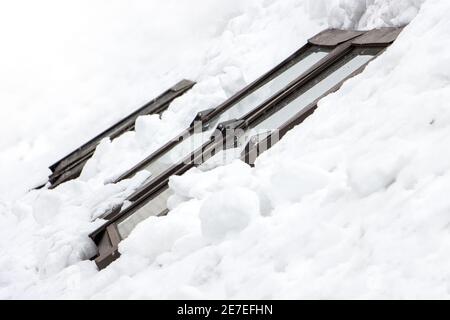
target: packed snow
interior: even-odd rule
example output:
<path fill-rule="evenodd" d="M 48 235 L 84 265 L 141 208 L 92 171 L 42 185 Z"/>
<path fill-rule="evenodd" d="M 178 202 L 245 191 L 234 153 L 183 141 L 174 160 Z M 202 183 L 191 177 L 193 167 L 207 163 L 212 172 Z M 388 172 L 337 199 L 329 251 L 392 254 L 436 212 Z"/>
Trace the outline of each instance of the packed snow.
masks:
<path fill-rule="evenodd" d="M 447 103 L 450 98 L 450 3 L 440 0 L 353 0 L 189 1 L 138 1 L 125 5 L 118 1 L 80 1 L 73 5 L 49 0 L 39 2 L 21 1 L 0 5 L 0 33 L 4 39 L 0 56 L 0 114 L 2 118 L 0 149 L 0 298 L 392 298 L 450 298 L 450 201 L 443 192 L 450 187 L 450 154 L 446 147 L 450 142 L 450 112 Z M 184 128 L 198 111 L 215 106 L 300 47 L 310 37 L 328 27 L 367 29 L 386 26 L 401 26 L 409 23 L 394 44 L 359 75 L 349 81 L 337 92 L 323 99 L 314 114 L 287 134 L 277 145 L 259 157 L 253 169 L 239 160 L 210 170 L 192 169 L 185 175 L 171 178 L 170 212 L 166 217 L 145 219 L 119 246 L 122 257 L 100 272 L 90 260 L 96 248 L 87 235 L 103 222 L 94 218 L 124 199 L 148 176 L 148 171 L 116 184 L 106 183 Z M 136 130 L 113 141 L 103 141 L 79 178 L 51 190 L 27 191 L 47 177 L 48 165 L 184 77 L 198 82 L 191 91 L 174 101 L 162 117 L 146 116 L 137 119 Z"/>

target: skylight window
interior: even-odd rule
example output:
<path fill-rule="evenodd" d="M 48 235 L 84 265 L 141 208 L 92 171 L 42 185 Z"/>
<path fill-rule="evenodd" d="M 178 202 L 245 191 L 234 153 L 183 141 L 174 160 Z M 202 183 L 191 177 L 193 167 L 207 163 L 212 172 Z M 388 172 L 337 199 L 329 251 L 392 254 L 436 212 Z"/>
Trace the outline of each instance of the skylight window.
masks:
<path fill-rule="evenodd" d="M 274 130 L 281 131 L 281 135 L 310 115 L 321 98 L 339 88 L 346 79 L 362 71 L 365 65 L 392 43 L 401 30 L 394 27 L 365 32 L 354 32 L 334 30 L 327 30 L 309 40 L 309 44 L 300 56 L 300 61 L 307 62 L 301 68 L 298 62 L 292 63 L 274 76 L 263 78 L 259 85 L 240 92 L 238 97 L 229 98 L 231 102 L 214 109 L 217 117 L 207 117 L 207 125 L 202 124 L 203 131 L 198 133 L 191 130 L 185 139 L 175 143 L 170 143 L 158 153 L 135 168 L 146 168 L 157 173 L 154 177 L 127 199 L 133 203 L 129 206 L 106 216 L 107 222 L 90 236 L 100 248 L 96 261 L 101 269 L 118 257 L 117 246 L 118 242 L 129 235 L 138 223 L 151 216 L 160 216 L 168 213 L 167 201 L 171 194 L 167 183 L 171 175 L 181 175 L 191 168 L 203 164 L 220 155 L 225 147 L 240 153 L 250 140 L 256 148 L 265 140 L 270 139 Z M 229 110 L 239 112 L 239 119 L 228 120 Z M 324 47 L 335 48 L 324 55 L 321 48 Z M 214 131 L 215 123 L 224 119 L 229 121 L 221 122 Z M 311 54 L 311 45 L 320 47 Z M 209 137 L 204 144 L 205 137 Z M 250 138 L 255 133 L 259 134 Z"/>
<path fill-rule="evenodd" d="M 182 95 L 193 87 L 195 83 L 189 80 L 182 80 L 159 96 L 149 102 L 101 133 L 54 164 L 50 168 L 52 172 L 49 178 L 50 183 L 52 188 L 62 183 L 71 179 L 77 178 L 80 174 L 85 164 L 92 156 L 97 146 L 102 139 L 108 137 L 113 140 L 128 131 L 134 130 L 135 121 L 140 115 L 160 114 L 167 109 L 171 102 L 176 98 Z"/>
<path fill-rule="evenodd" d="M 375 50 L 367 50 L 364 52 L 353 52 L 345 57 L 335 66 L 327 71 L 327 76 L 316 83 L 309 89 L 287 105 L 277 112 L 271 115 L 254 127 L 254 131 L 258 132 L 270 130 L 274 130 L 280 127 L 283 123 L 287 121 L 297 112 L 314 101 L 359 68 L 371 60 L 378 51 L 374 49 Z"/>

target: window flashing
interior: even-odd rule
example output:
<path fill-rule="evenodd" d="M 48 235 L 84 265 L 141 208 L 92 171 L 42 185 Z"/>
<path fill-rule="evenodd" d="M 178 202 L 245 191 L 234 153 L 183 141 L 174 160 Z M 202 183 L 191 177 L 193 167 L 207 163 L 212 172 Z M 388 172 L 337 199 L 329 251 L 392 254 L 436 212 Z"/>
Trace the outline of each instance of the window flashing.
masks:
<path fill-rule="evenodd" d="M 215 111 L 215 108 L 210 108 L 205 110 L 204 110 L 197 113 L 190 125 L 190 127 L 194 127 L 200 123 L 204 126 L 203 127 L 208 123 L 209 123 L 208 119 L 210 114 Z"/>
<path fill-rule="evenodd" d="M 350 30 L 330 29 L 326 29 L 308 40 L 309 44 L 320 46 L 336 46 L 358 37 L 364 34 L 364 31 Z"/>
<path fill-rule="evenodd" d="M 361 36 L 356 38 L 352 41 L 352 45 L 357 46 L 385 46 L 390 44 L 394 42 L 397 38 L 403 29 L 403 27 L 395 28 L 389 28 L 388 27 L 384 28 L 374 29 L 366 32 Z"/>

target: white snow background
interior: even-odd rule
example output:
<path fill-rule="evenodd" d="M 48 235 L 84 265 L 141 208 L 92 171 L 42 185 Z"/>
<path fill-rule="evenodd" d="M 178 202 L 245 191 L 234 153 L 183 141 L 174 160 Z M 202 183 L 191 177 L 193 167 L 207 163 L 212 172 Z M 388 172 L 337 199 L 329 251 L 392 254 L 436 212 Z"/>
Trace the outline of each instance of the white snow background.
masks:
<path fill-rule="evenodd" d="M 103 0 L 70 2 L 48 1 L 20 1 L 0 3 L 0 118 L 0 298 L 436 298 L 450 297 L 450 201 L 445 192 L 450 186 L 450 108 L 450 2 L 442 0 L 327 0 L 205 1 L 109 1 Z M 176 195 L 169 216 L 144 220 L 120 246 L 121 258 L 100 273 L 88 258 L 96 250 L 87 235 L 102 222 L 90 220 L 128 195 L 144 175 L 113 185 L 104 182 L 140 159 L 186 125 L 197 111 L 216 105 L 303 45 L 307 38 L 328 27 L 367 29 L 378 27 L 408 24 L 396 42 L 360 75 L 350 80 L 336 93 L 322 100 L 317 111 L 259 159 L 254 170 L 240 161 L 205 172 L 194 169 L 181 177 L 172 177 L 170 184 Z M 46 178 L 50 164 L 103 129 L 183 78 L 190 78 L 199 82 L 191 91 L 174 101 L 161 120 L 154 116 L 140 117 L 135 130 L 112 142 L 103 141 L 79 178 L 52 190 L 26 191 Z"/>

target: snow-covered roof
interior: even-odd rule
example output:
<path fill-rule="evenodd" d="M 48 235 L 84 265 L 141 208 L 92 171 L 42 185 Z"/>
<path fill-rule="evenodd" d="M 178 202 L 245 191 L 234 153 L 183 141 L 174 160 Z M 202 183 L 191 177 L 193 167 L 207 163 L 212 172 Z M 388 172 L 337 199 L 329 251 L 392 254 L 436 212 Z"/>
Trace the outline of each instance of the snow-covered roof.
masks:
<path fill-rule="evenodd" d="M 171 175 L 181 175 L 192 168 L 213 161 L 231 148 L 235 154 L 242 152 L 241 159 L 254 161 L 258 155 L 276 143 L 289 129 L 305 120 L 312 112 L 323 97 L 337 90 L 345 80 L 361 72 L 365 65 L 381 52 L 384 48 L 392 43 L 401 31 L 401 28 L 383 28 L 374 30 L 353 32 L 331 29 L 323 31 L 311 39 L 295 53 L 258 79 L 239 91 L 208 114 L 217 117 L 209 117 L 200 123 L 192 122 L 190 127 L 160 148 L 131 170 L 134 175 L 143 170 L 151 171 L 152 177 L 125 200 L 132 203 L 123 207 L 119 205 L 100 216 L 108 221 L 90 235 L 99 248 L 95 261 L 99 267 L 103 268 L 119 257 L 118 246 L 120 241 L 128 236 L 137 224 L 151 216 L 163 216 L 169 213 L 166 203 L 171 193 L 168 185 Z M 259 129 L 274 131 L 250 150 L 248 144 L 252 136 Z M 229 112 L 237 107 L 246 109 L 237 119 L 230 118 Z M 203 137 L 205 133 L 212 136 L 197 145 L 193 144 L 193 139 Z M 322 54 L 316 60 L 310 59 L 319 52 Z M 183 146 L 183 153 L 174 151 Z M 291 74 L 291 78 L 288 82 L 286 74 Z M 128 171 L 124 177 L 132 175 Z M 217 128 L 212 127 L 217 123 Z"/>

